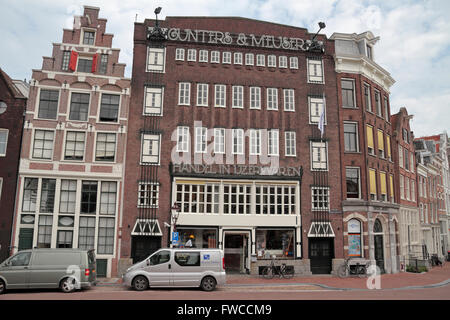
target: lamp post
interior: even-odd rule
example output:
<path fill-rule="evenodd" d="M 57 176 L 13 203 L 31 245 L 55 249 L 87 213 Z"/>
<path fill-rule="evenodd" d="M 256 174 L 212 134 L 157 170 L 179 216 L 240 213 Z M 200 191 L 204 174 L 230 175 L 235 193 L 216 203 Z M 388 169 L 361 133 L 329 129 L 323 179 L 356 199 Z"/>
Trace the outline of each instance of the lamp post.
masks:
<path fill-rule="evenodd" d="M 175 202 L 171 208 L 171 224 L 172 228 L 171 237 L 171 246 L 173 246 L 173 236 L 176 231 L 176 224 L 179 217 L 179 214 L 181 210 L 177 203 Z"/>

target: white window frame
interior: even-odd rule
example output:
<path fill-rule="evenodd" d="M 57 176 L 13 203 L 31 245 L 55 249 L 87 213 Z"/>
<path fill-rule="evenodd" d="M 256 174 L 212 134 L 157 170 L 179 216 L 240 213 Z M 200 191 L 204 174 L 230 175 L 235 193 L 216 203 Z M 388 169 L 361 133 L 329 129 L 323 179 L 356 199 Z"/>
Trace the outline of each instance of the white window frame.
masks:
<path fill-rule="evenodd" d="M 279 68 L 288 68 L 288 63 L 287 56 L 279 56 Z"/>
<path fill-rule="evenodd" d="M 253 109 L 261 109 L 261 88 L 259 87 L 251 87 L 249 88 L 250 92 L 249 97 L 250 107 L 248 108 Z M 254 98 L 256 99 L 252 100 L 254 96 Z"/>
<path fill-rule="evenodd" d="M 277 60 L 275 55 L 268 55 L 267 58 L 267 66 L 270 67 L 276 68 L 277 64 L 276 65 L 276 60 Z"/>
<path fill-rule="evenodd" d="M 206 127 L 195 127 L 195 149 L 194 149 L 196 153 L 206 153 L 207 149 L 207 131 L 208 131 Z"/>
<path fill-rule="evenodd" d="M 403 201 L 405 199 L 404 180 L 404 176 L 402 175 L 400 175 L 400 180 L 399 178 L 400 186 L 400 197 Z"/>
<path fill-rule="evenodd" d="M 232 86 L 232 108 L 241 108 L 241 110 L 244 106 L 243 104 L 244 98 L 244 87 L 242 86 Z"/>
<path fill-rule="evenodd" d="M 95 141 L 95 145 L 94 150 L 95 150 L 93 158 L 94 158 L 94 162 L 103 163 L 112 163 L 116 161 L 117 152 L 118 144 L 118 138 L 116 132 L 101 131 L 97 131 L 96 134 Z M 95 159 L 97 158 L 98 138 L 98 136 L 99 134 L 114 135 L 115 139 L 114 144 L 114 156 L 113 160 L 107 160 L 109 161 L 104 160 L 104 161 Z M 105 140 L 105 146 L 106 148 L 106 146 L 108 142 L 111 143 L 110 141 Z M 105 153 L 106 153 L 107 150 L 105 148 Z"/>
<path fill-rule="evenodd" d="M 240 52 L 235 52 L 234 55 L 234 64 L 238 65 L 242 65 L 243 64 L 243 60 L 242 53 Z"/>
<path fill-rule="evenodd" d="M 158 208 L 159 206 L 159 186 L 160 186 L 159 182 L 148 182 L 140 181 L 138 185 L 138 195 L 137 200 L 138 198 L 137 207 L 140 208 Z M 143 199 L 145 203 L 149 202 L 149 200 L 153 199 L 156 192 L 156 204 L 141 204 L 141 199 Z M 142 190 L 141 191 L 141 186 L 145 186 L 146 187 Z M 145 196 L 141 197 L 141 193 L 145 194 L 143 195 Z"/>
<path fill-rule="evenodd" d="M 178 126 L 177 129 L 177 136 L 176 151 L 179 152 L 189 152 L 190 146 L 190 142 L 189 127 L 185 126 Z M 181 136 L 181 140 L 180 142 L 180 138 Z"/>
<path fill-rule="evenodd" d="M 231 52 L 230 52 L 227 51 L 222 53 L 222 63 L 225 64 L 231 64 L 232 62 L 232 56 Z"/>
<path fill-rule="evenodd" d="M 361 168 L 359 167 L 347 166 L 346 165 L 345 170 L 349 169 L 353 169 L 357 171 L 358 177 L 358 198 L 348 198 L 347 195 L 348 192 L 346 188 L 345 194 L 346 196 L 346 200 L 360 200 L 362 197 L 362 192 L 361 187 L 362 189 L 361 182 Z M 347 181 L 347 171 L 346 174 L 345 178 Z"/>
<path fill-rule="evenodd" d="M 327 122 L 326 111 L 325 98 L 323 97 L 314 97 L 308 96 L 309 121 L 309 124 L 317 124 L 319 123 L 322 110 L 325 108 L 324 122 L 325 126 Z M 319 112 L 316 114 L 313 113 L 313 110 Z"/>
<path fill-rule="evenodd" d="M 275 129 L 270 129 L 272 130 L 268 130 L 268 155 L 271 156 L 279 156 L 279 130 Z"/>
<path fill-rule="evenodd" d="M 213 51 L 211 51 L 211 63 L 220 63 L 220 52 L 215 50 Z"/>
<path fill-rule="evenodd" d="M 175 55 L 175 60 L 180 61 L 184 61 L 185 59 L 185 49 L 183 48 L 176 48 Z"/>
<path fill-rule="evenodd" d="M 190 99 L 191 83 L 189 82 L 180 82 L 179 84 L 178 105 L 190 105 Z"/>
<path fill-rule="evenodd" d="M 310 141 L 310 165 L 311 171 L 320 170 L 328 170 L 328 147 L 327 142 Z M 316 153 L 318 156 L 318 160 L 319 161 L 315 161 L 316 155 L 315 157 Z M 319 163 L 319 166 L 316 165 L 317 162 Z M 319 153 L 315 152 L 318 150 Z"/>
<path fill-rule="evenodd" d="M 0 157 L 6 157 L 7 152 L 7 148 L 9 135 L 9 130 L 7 129 L 2 129 L 4 128 L 0 129 L 0 132 L 5 132 L 6 134 L 6 138 L 4 142 L 0 142 L 5 145 L 5 151 L 4 153 L 0 153 Z"/>
<path fill-rule="evenodd" d="M 49 129 L 50 130 L 43 128 L 38 128 L 40 129 L 35 129 L 33 133 L 33 141 L 32 139 L 33 144 L 31 152 L 31 157 L 32 159 L 43 160 L 52 160 L 53 158 L 54 149 L 55 135 L 55 130 Z M 36 140 L 36 135 L 37 131 L 50 132 L 54 133 L 53 134 L 52 145 L 51 153 L 50 157 L 46 158 L 42 157 L 35 157 L 34 155 Z M 44 136 L 45 138 L 45 134 L 44 132 Z M 42 141 L 47 141 L 45 140 L 44 140 Z"/>
<path fill-rule="evenodd" d="M 399 143 L 398 147 L 399 161 L 399 166 L 402 168 L 404 168 L 404 163 L 403 152 L 403 148 Z"/>
<path fill-rule="evenodd" d="M 245 56 L 245 65 L 253 66 L 254 64 L 254 54 L 252 53 L 246 53 Z"/>
<path fill-rule="evenodd" d="M 267 98 L 267 102 L 266 104 L 267 110 L 278 110 L 278 88 L 267 88 L 266 91 Z"/>
<path fill-rule="evenodd" d="M 144 96 L 143 116 L 144 115 L 150 115 L 154 116 L 157 115 L 162 116 L 163 114 L 164 88 L 165 87 L 145 87 Z M 152 105 L 147 104 L 151 98 L 151 103 Z M 152 112 L 154 111 L 159 111 L 157 112 Z M 158 101 L 158 97 L 159 95 L 159 99 Z"/>
<path fill-rule="evenodd" d="M 308 57 L 307 62 L 307 82 L 310 83 L 318 83 L 322 84 L 325 82 L 324 79 L 323 60 L 320 60 L 310 59 Z"/>
<path fill-rule="evenodd" d="M 330 208 L 330 188 L 328 187 L 311 187 L 311 210 L 314 211 L 322 211 L 320 210 L 328 211 Z M 327 200 L 326 202 L 321 202 L 327 205 L 323 207 L 322 208 L 314 206 L 314 190 L 319 190 L 321 191 L 321 195 L 322 197 L 326 196 Z"/>
<path fill-rule="evenodd" d="M 257 54 L 256 57 L 256 64 L 257 66 L 261 66 L 264 67 L 265 65 L 265 55 L 263 54 Z"/>
<path fill-rule="evenodd" d="M 152 134 L 142 133 L 141 136 L 141 145 L 140 160 L 140 164 L 160 165 L 161 135 L 162 134 Z M 143 161 L 146 159 L 143 157 L 157 157 L 157 161 L 153 161 L 153 159 L 147 159 L 151 161 Z M 154 143 L 156 140 L 157 142 L 157 149 L 156 151 L 153 149 Z M 152 153 L 146 153 L 148 152 L 146 151 L 150 149 L 150 143 L 152 143 Z"/>
<path fill-rule="evenodd" d="M 222 84 L 216 84 L 215 86 L 214 105 L 216 107 L 222 108 L 226 108 L 226 85 Z"/>
<path fill-rule="evenodd" d="M 298 61 L 298 57 L 290 57 L 289 60 L 290 65 L 290 69 L 299 69 Z"/>
<path fill-rule="evenodd" d="M 224 154 L 225 152 L 225 129 L 223 128 L 215 128 L 214 131 L 214 153 L 219 154 Z"/>
<path fill-rule="evenodd" d="M 261 130 L 259 129 L 250 129 L 250 155 L 261 155 Z"/>
<path fill-rule="evenodd" d="M 197 98 L 196 105 L 199 106 L 208 106 L 208 100 L 209 88 L 209 84 L 203 83 L 198 83 L 197 86 Z"/>
<path fill-rule="evenodd" d="M 164 73 L 165 71 L 165 67 L 166 53 L 165 48 L 157 48 L 147 47 L 147 55 L 146 72 L 160 72 Z M 156 56 L 157 64 L 150 64 L 151 56 L 152 54 L 156 54 Z M 159 57 L 162 59 L 161 63 L 159 63 Z"/>
<path fill-rule="evenodd" d="M 288 157 L 296 157 L 296 132 L 294 131 L 285 131 L 285 156 Z"/>
<path fill-rule="evenodd" d="M 343 134 L 344 140 L 344 151 L 347 152 L 359 152 L 359 126 L 358 122 L 350 121 L 344 121 L 343 124 L 344 124 L 343 129 L 345 125 L 345 124 L 352 125 L 354 125 L 356 128 L 356 150 L 346 150 L 345 147 L 345 129 L 344 132 L 344 136 Z"/>
<path fill-rule="evenodd" d="M 284 104 L 284 111 L 296 112 L 295 111 L 295 90 L 293 89 L 283 89 L 283 94 L 284 100 L 283 98 Z"/>
<path fill-rule="evenodd" d="M 199 62 L 203 62 L 206 63 L 208 62 L 208 58 L 209 54 L 208 50 L 199 50 Z"/>
<path fill-rule="evenodd" d="M 196 58 L 197 54 L 197 50 L 195 49 L 188 49 L 187 56 L 187 61 L 191 61 L 195 62 L 197 60 Z"/>
<path fill-rule="evenodd" d="M 232 144 L 233 146 L 232 150 L 232 154 L 237 154 L 241 155 L 244 154 L 244 140 L 245 142 L 244 135 L 244 130 L 242 129 L 232 129 Z"/>

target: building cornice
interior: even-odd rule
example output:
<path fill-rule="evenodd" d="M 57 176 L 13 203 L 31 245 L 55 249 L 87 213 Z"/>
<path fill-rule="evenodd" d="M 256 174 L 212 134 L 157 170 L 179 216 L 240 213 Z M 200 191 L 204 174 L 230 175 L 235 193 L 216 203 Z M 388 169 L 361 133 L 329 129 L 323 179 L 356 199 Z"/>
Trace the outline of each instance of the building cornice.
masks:
<path fill-rule="evenodd" d="M 337 73 L 351 73 L 360 74 L 366 77 L 381 86 L 386 92 L 390 93 L 390 88 L 396 81 L 391 77 L 390 73 L 374 62 L 363 55 L 356 56 L 354 55 L 346 55 L 340 54 L 334 56 L 335 60 L 336 70 Z"/>

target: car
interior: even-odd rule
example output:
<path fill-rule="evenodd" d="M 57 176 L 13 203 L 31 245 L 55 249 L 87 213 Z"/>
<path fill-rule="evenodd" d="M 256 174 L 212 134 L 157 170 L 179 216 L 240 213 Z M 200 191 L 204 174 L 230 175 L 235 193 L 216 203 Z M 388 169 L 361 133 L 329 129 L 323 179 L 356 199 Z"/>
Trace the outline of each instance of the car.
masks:
<path fill-rule="evenodd" d="M 226 284 L 226 279 L 223 250 L 217 249 L 174 248 L 164 248 L 157 251 L 144 260 L 130 267 L 122 277 L 123 285 L 141 291 L 151 288 L 162 287 L 199 287 L 205 291 L 212 291 L 218 286 Z"/>
<path fill-rule="evenodd" d="M 66 293 L 72 292 L 78 289 L 89 287 L 96 284 L 96 259 L 94 250 L 68 249 L 43 249 L 32 249 L 20 251 L 0 264 L 0 294 L 4 293 L 7 289 L 27 289 L 50 288 L 59 288 Z"/>

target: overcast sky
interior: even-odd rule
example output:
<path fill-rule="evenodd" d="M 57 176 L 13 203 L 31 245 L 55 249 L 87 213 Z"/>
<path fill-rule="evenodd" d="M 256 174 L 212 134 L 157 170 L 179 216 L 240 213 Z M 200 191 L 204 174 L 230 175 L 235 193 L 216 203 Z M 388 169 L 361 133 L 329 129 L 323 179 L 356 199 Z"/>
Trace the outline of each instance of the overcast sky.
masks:
<path fill-rule="evenodd" d="M 360 1 L 352 0 L 227 0 L 168 0 L 152 1 L 130 0 L 83 0 L 0 0 L 0 37 L 2 41 L 2 48 L 0 52 L 0 67 L 15 79 L 30 79 L 32 69 L 40 69 L 42 65 L 42 56 L 50 56 L 52 52 L 51 42 L 62 42 L 62 28 L 72 28 L 73 16 L 81 14 L 83 5 L 97 6 L 101 8 L 100 17 L 108 19 L 107 32 L 114 34 L 113 47 L 122 49 L 120 61 L 127 64 L 126 76 L 131 77 L 133 23 L 137 17 L 137 21 L 141 22 L 146 18 L 154 18 L 153 10 L 160 5 L 163 9 L 159 17 L 182 15 L 187 16 L 238 16 L 308 28 L 311 33 L 318 29 L 317 23 L 324 20 L 326 27 L 322 32 L 329 37 L 333 32 L 360 33 L 369 30 L 381 38 L 374 50 L 375 61 L 389 72 L 396 82 L 391 88 L 391 112 L 396 113 L 403 105 L 413 117 L 412 128 L 416 137 L 440 133 L 446 129 L 450 135 L 450 68 L 450 0 L 393 0 L 389 1 L 371 0 Z"/>

